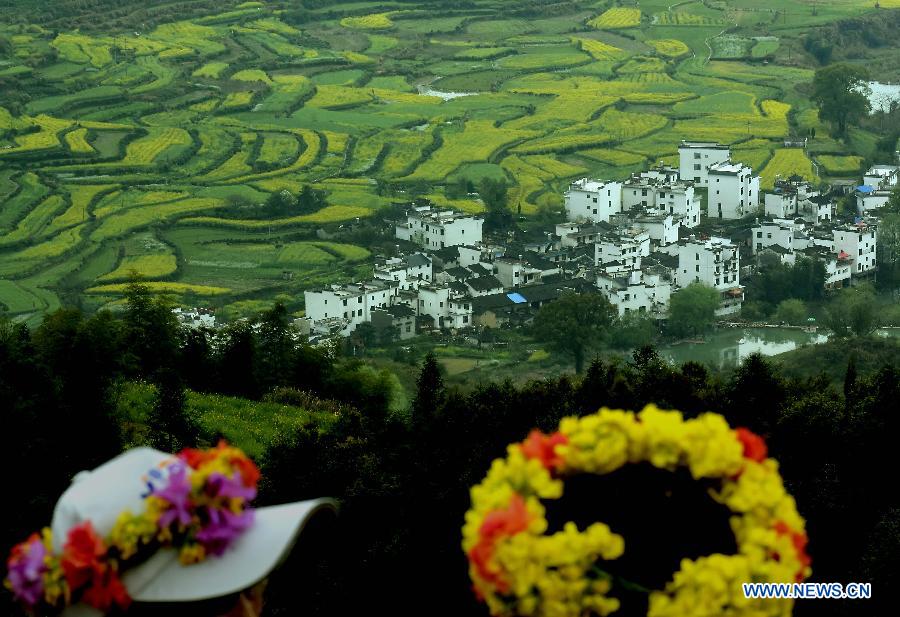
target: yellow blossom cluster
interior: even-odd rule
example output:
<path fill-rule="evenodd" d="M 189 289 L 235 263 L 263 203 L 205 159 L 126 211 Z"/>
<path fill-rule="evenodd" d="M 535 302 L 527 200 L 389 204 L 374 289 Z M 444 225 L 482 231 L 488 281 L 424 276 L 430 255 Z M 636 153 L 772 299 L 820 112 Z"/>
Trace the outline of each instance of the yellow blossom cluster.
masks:
<path fill-rule="evenodd" d="M 547 521 L 541 500 L 562 498 L 564 476 L 582 473 L 609 474 L 627 464 L 648 463 L 662 469 L 688 468 L 695 479 L 717 479 L 720 483 L 711 496 L 735 513 L 730 522 L 739 548 L 736 555 L 715 554 L 693 560 L 685 559 L 664 590 L 650 592 L 648 617 L 712 617 L 726 614 L 735 617 L 778 617 L 791 615 L 791 601 L 744 599 L 741 584 L 748 582 L 792 582 L 810 576 L 809 560 L 805 552 L 805 524 L 783 484 L 776 461 L 766 458 L 763 440 L 744 429 L 733 430 L 720 414 L 707 413 L 686 421 L 678 411 L 663 411 L 650 404 L 639 413 L 605 409 L 583 418 L 564 418 L 554 436 L 531 436 L 529 446 L 510 445 L 506 458 L 494 461 L 485 479 L 471 489 L 472 504 L 463 527 L 463 547 L 470 559 L 470 573 L 475 589 L 494 615 L 548 617 L 606 616 L 620 608 L 618 600 L 609 596 L 612 584 L 601 563 L 619 558 L 625 551 L 625 540 L 600 521 L 580 531 L 573 522 L 567 523 L 562 531 L 547 536 Z M 551 444 L 541 454 L 541 443 Z"/>
<path fill-rule="evenodd" d="M 149 512 L 145 512 L 135 516 L 129 509 L 119 515 L 110 533 L 110 544 L 114 546 L 119 550 L 121 558 L 127 560 L 136 554 L 141 547 L 150 543 L 157 535 L 159 531 L 157 523 L 158 516 Z"/>

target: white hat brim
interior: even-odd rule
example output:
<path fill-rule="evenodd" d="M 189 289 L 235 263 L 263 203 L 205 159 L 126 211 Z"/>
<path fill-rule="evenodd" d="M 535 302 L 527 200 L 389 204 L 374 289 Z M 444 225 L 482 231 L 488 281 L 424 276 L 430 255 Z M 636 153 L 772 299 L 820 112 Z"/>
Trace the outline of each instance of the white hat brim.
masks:
<path fill-rule="evenodd" d="M 287 557 L 306 524 L 315 514 L 324 510 L 336 511 L 337 505 L 333 499 L 318 499 L 255 509 L 255 523 L 220 557 L 209 557 L 202 562 L 189 565 L 180 564 L 175 548 L 162 549 L 142 564 L 124 573 L 122 579 L 133 601 L 147 603 L 174 603 L 204 601 L 240 592 L 251 587 L 265 578 Z M 96 610 L 82 605 L 75 605 L 63 612 L 63 617 L 84 617 L 101 615 Z"/>
<path fill-rule="evenodd" d="M 140 569 L 153 564 L 144 564 L 123 579 L 133 600 L 137 602 L 186 602 L 207 600 L 239 592 L 252 586 L 268 576 L 287 556 L 307 522 L 318 512 L 327 509 L 336 510 L 336 503 L 329 499 L 312 500 L 256 509 L 254 523 L 222 556 L 209 558 L 197 564 L 185 565 L 180 563 L 173 549 L 168 549 L 172 559 L 139 587 Z"/>

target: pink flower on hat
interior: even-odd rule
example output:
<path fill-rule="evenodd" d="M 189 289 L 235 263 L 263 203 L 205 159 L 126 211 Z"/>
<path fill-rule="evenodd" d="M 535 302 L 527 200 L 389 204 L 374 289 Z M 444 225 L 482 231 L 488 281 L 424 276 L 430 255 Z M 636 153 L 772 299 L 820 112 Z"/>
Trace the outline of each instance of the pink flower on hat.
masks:
<path fill-rule="evenodd" d="M 191 504 L 190 495 L 192 488 L 185 465 L 179 463 L 171 467 L 167 485 L 159 489 L 154 489 L 152 495 L 167 502 L 169 506 L 162 514 L 158 521 L 159 527 L 163 529 L 169 527 L 176 519 L 181 526 L 188 526 L 192 520 Z"/>

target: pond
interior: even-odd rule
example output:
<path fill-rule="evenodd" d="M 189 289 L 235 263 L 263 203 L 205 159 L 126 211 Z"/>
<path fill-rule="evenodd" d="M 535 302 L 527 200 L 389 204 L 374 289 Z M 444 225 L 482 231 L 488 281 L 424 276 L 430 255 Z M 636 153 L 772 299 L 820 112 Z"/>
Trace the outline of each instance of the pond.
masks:
<path fill-rule="evenodd" d="M 418 95 L 429 96 L 441 98 L 444 101 L 449 101 L 458 98 L 477 95 L 481 93 L 475 92 L 446 92 L 437 90 L 427 85 L 422 84 L 417 86 Z"/>
<path fill-rule="evenodd" d="M 720 330 L 706 337 L 704 343 L 684 343 L 672 345 L 660 346 L 658 350 L 661 356 L 676 364 L 692 361 L 718 368 L 728 368 L 737 366 L 743 359 L 754 353 L 770 356 L 793 350 L 804 345 L 819 344 L 828 341 L 828 336 L 822 333 L 811 333 L 799 329 L 783 328 L 731 328 Z M 885 329 L 875 332 L 881 336 L 900 337 L 900 329 Z"/>

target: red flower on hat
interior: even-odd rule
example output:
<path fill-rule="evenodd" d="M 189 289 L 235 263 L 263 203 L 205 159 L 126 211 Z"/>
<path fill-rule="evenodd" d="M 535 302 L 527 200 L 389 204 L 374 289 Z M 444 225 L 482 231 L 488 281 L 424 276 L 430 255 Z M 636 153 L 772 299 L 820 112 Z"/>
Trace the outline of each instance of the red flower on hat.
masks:
<path fill-rule="evenodd" d="M 566 436 L 558 431 L 548 436 L 536 429 L 531 431 L 528 437 L 520 446 L 521 450 L 526 457 L 530 459 L 538 459 L 547 470 L 553 470 L 562 466 L 564 459 L 555 452 L 555 446 L 565 444 L 569 441 Z"/>
<path fill-rule="evenodd" d="M 71 590 L 80 588 L 98 576 L 102 576 L 108 566 L 103 560 L 106 555 L 107 549 L 102 539 L 97 534 L 89 520 L 74 527 L 70 530 L 62 552 L 61 565 L 67 582 Z"/>
<path fill-rule="evenodd" d="M 246 487 L 255 488 L 257 485 L 261 475 L 260 470 L 252 460 L 245 456 L 234 456 L 231 461 L 234 466 L 239 470 L 243 483 Z"/>
<path fill-rule="evenodd" d="M 763 438 L 746 428 L 740 427 L 736 429 L 737 438 L 743 444 L 743 456 L 748 459 L 757 462 L 763 462 L 767 456 L 767 447 Z"/>
<path fill-rule="evenodd" d="M 131 603 L 131 599 L 116 570 L 110 567 L 104 574 L 94 578 L 93 585 L 84 592 L 82 599 L 85 603 L 103 612 L 107 612 L 114 604 L 123 610 L 128 608 Z"/>

